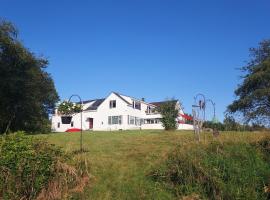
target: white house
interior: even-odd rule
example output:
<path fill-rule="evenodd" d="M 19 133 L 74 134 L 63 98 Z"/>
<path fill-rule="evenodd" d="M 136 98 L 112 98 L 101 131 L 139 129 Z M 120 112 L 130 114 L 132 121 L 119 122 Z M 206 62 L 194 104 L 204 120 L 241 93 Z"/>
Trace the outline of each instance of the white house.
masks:
<path fill-rule="evenodd" d="M 83 102 L 82 127 L 83 130 L 107 131 L 116 130 L 123 130 L 146 129 L 164 129 L 160 120 L 163 117 L 158 113 L 156 112 L 156 108 L 164 102 L 158 102 L 148 103 L 141 99 L 141 100 L 131 97 L 114 92 L 112 92 L 109 96 L 103 99 L 88 100 Z M 81 128 L 81 117 L 80 113 L 74 115 L 70 124 L 61 124 L 61 115 L 59 115 L 56 107 L 55 113 L 52 117 L 52 131 L 57 132 L 64 132 L 72 128 Z M 176 108 L 179 110 L 179 116 L 180 116 L 177 120 L 183 122 L 179 124 L 178 129 L 184 129 L 189 130 L 194 129 L 192 125 L 182 123 L 185 121 L 182 117 L 184 113 L 179 102 L 175 101 Z"/>

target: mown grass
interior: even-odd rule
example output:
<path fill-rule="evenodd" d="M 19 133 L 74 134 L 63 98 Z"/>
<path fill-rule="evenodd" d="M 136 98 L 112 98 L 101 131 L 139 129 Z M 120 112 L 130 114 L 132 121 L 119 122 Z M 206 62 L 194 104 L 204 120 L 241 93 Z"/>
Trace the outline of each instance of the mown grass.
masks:
<path fill-rule="evenodd" d="M 209 134 L 205 134 L 202 138 L 201 143 L 194 143 L 193 133 L 188 131 L 162 132 L 164 131 L 122 131 L 120 132 L 83 132 L 83 148 L 87 151 L 82 154 L 74 154 L 74 157 L 82 157 L 88 164 L 90 172 L 92 176 L 88 187 L 85 192 L 77 197 L 79 199 L 166 199 L 179 199 L 175 192 L 168 187 L 163 182 L 153 180 L 149 174 L 160 167 L 167 159 L 170 153 L 180 146 L 197 144 L 206 146 L 213 141 L 238 143 L 244 141 L 248 143 L 256 142 L 270 133 L 244 133 L 226 132 L 222 133 L 220 137 L 216 139 Z M 38 137 L 46 137 L 49 141 L 62 147 L 66 152 L 73 152 L 79 149 L 80 137 L 80 133 L 54 133 L 56 134 L 40 135 Z"/>

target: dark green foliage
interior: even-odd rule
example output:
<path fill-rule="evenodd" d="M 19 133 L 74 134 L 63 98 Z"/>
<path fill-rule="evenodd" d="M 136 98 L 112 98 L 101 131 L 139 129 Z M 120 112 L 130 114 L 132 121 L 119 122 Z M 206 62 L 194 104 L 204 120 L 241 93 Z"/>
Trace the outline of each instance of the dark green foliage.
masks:
<path fill-rule="evenodd" d="M 48 183 L 54 176 L 56 165 L 58 160 L 63 156 L 61 151 L 54 146 L 50 145 L 43 140 L 34 139 L 33 137 L 26 136 L 20 132 L 16 134 L 11 134 L 0 138 L 0 198 L 9 199 L 21 199 L 23 196 L 27 199 L 34 199 L 41 190 L 46 187 Z"/>
<path fill-rule="evenodd" d="M 0 133 L 7 132 L 8 130 L 12 131 L 23 130 L 30 132 L 42 131 L 43 132 L 49 131 L 49 124 L 48 115 L 52 112 L 54 105 L 58 100 L 58 96 L 52 78 L 45 70 L 45 69 L 48 64 L 48 60 L 36 56 L 26 48 L 23 45 L 17 38 L 17 31 L 13 25 L 5 21 L 0 21 L 0 98 Z"/>
<path fill-rule="evenodd" d="M 37 199 L 63 199 L 64 196 L 70 196 L 71 191 L 78 193 L 83 191 L 83 189 L 88 181 L 88 176 L 86 172 L 86 163 L 82 162 L 84 160 L 76 160 L 74 166 L 66 163 L 71 161 L 70 155 L 65 154 L 62 150 L 51 144 L 47 143 L 47 141 L 33 136 L 27 136 L 22 132 L 19 132 L 0 137 L 0 199 Z"/>
<path fill-rule="evenodd" d="M 256 122 L 257 125 L 261 123 L 269 125 L 270 123 L 270 40 L 265 40 L 260 43 L 258 48 L 254 48 L 250 49 L 251 59 L 247 66 L 243 67 L 242 70 L 244 74 L 243 77 L 243 81 L 238 87 L 235 91 L 235 95 L 239 98 L 232 103 L 232 104 L 228 106 L 228 111 L 232 113 L 241 113 L 244 117 L 247 122 L 251 121 Z"/>
<path fill-rule="evenodd" d="M 256 143 L 254 145 L 261 151 L 262 151 L 265 156 L 266 160 L 268 160 L 270 164 L 270 137 L 266 137 L 260 140 Z M 270 188 L 270 185 L 269 186 Z"/>
<path fill-rule="evenodd" d="M 268 194 L 265 191 L 266 186 L 270 177 L 270 164 L 264 159 L 264 155 L 259 149 L 252 145 L 247 143 L 235 143 L 229 142 L 223 143 L 217 142 L 213 142 L 208 145 L 201 145 L 195 144 L 187 146 L 179 147 L 169 155 L 164 165 L 152 174 L 155 180 L 163 182 L 169 188 L 179 197 L 193 194 L 197 194 L 204 199 L 241 199 L 245 200 L 266 199 Z"/>
<path fill-rule="evenodd" d="M 168 100 L 160 105 L 157 109 L 160 114 L 161 112 L 162 117 L 161 121 L 165 130 L 173 130 L 177 129 L 177 124 L 176 119 L 178 116 L 178 110 L 176 106 L 177 101 L 175 100 Z"/>

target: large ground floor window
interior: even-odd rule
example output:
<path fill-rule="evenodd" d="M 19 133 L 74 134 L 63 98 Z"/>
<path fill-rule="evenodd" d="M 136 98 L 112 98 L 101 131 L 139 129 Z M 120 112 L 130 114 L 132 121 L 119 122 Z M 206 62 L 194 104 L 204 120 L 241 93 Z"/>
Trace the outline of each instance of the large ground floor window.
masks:
<path fill-rule="evenodd" d="M 141 126 L 143 123 L 143 119 L 138 117 L 128 115 L 128 124 L 131 125 Z"/>
<path fill-rule="evenodd" d="M 109 125 L 118 124 L 122 124 L 122 116 L 108 116 L 108 123 Z"/>
<path fill-rule="evenodd" d="M 152 119 L 145 119 L 144 122 L 146 124 L 157 124 L 161 123 L 160 119 L 159 118 L 156 118 Z"/>

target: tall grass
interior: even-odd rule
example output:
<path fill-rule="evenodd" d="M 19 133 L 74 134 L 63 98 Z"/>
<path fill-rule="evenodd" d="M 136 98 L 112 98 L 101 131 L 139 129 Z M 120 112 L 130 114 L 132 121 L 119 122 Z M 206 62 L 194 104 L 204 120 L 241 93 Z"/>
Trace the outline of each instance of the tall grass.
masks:
<path fill-rule="evenodd" d="M 252 135 L 247 135 L 239 137 L 239 135 L 232 135 L 223 136 L 217 140 L 209 139 L 201 143 L 192 142 L 184 143 L 168 154 L 167 158 L 158 169 L 154 170 L 150 175 L 157 181 L 162 183 L 175 194 L 179 198 L 195 194 L 203 199 L 248 199 L 252 200 L 257 199 L 268 199 L 269 195 L 268 191 L 270 174 L 270 168 L 269 157 L 265 154 L 269 152 L 270 137 L 261 138 L 257 138 Z"/>
<path fill-rule="evenodd" d="M 186 192 L 179 193 L 178 185 L 172 182 L 168 177 L 168 166 L 176 165 L 177 159 L 169 165 L 168 157 L 174 153 L 172 152 L 182 151 L 183 155 L 192 163 L 192 159 L 195 158 L 195 163 L 200 163 L 206 153 L 200 151 L 205 151 L 214 152 L 215 148 L 224 144 L 242 144 L 241 148 L 245 152 L 250 152 L 249 147 L 254 152 L 265 165 L 266 161 L 266 156 L 261 151 L 260 142 L 270 133 L 264 132 L 222 132 L 218 139 L 209 134 L 203 134 L 201 143 L 194 142 L 194 137 L 193 132 L 187 131 L 180 131 L 170 132 L 147 130 L 149 131 L 139 130 L 138 131 L 92 132 L 83 132 L 83 148 L 89 150 L 79 155 L 71 154 L 74 159 L 84 160 L 88 161 L 87 168 L 91 173 L 91 181 L 87 184 L 83 193 L 72 194 L 75 199 L 95 199 L 99 200 L 122 199 L 153 199 L 157 200 L 172 199 L 210 199 L 207 195 L 203 195 L 204 190 L 201 186 L 201 192 L 195 188 L 187 187 Z M 41 138 L 45 137 L 52 143 L 62 147 L 68 154 L 72 153 L 80 148 L 80 134 L 76 133 L 56 133 L 58 134 L 39 135 L 35 137 Z M 209 182 L 215 183 L 216 179 L 212 179 L 212 170 L 208 171 L 203 168 L 198 168 L 198 174 L 202 171 Z M 264 189 L 264 184 L 259 183 L 258 190 L 259 195 L 266 195 L 263 190 L 267 191 L 268 187 Z M 209 167 L 218 165 L 212 164 L 212 156 L 199 166 L 204 167 L 208 163 Z M 231 154 L 230 147 L 222 152 L 225 154 Z M 217 155 L 221 154 L 222 147 L 219 147 Z M 210 143 L 213 143 L 213 149 L 209 148 Z M 193 157 L 186 155 L 190 152 Z M 229 155 L 225 163 L 229 162 Z M 156 180 L 152 181 L 154 174 Z M 262 168 L 259 164 L 257 168 Z M 265 183 L 265 187 L 270 184 Z M 153 175 L 149 178 L 149 174 Z M 235 181 L 238 181 L 236 176 Z M 75 160 L 70 163 L 74 163 Z"/>

